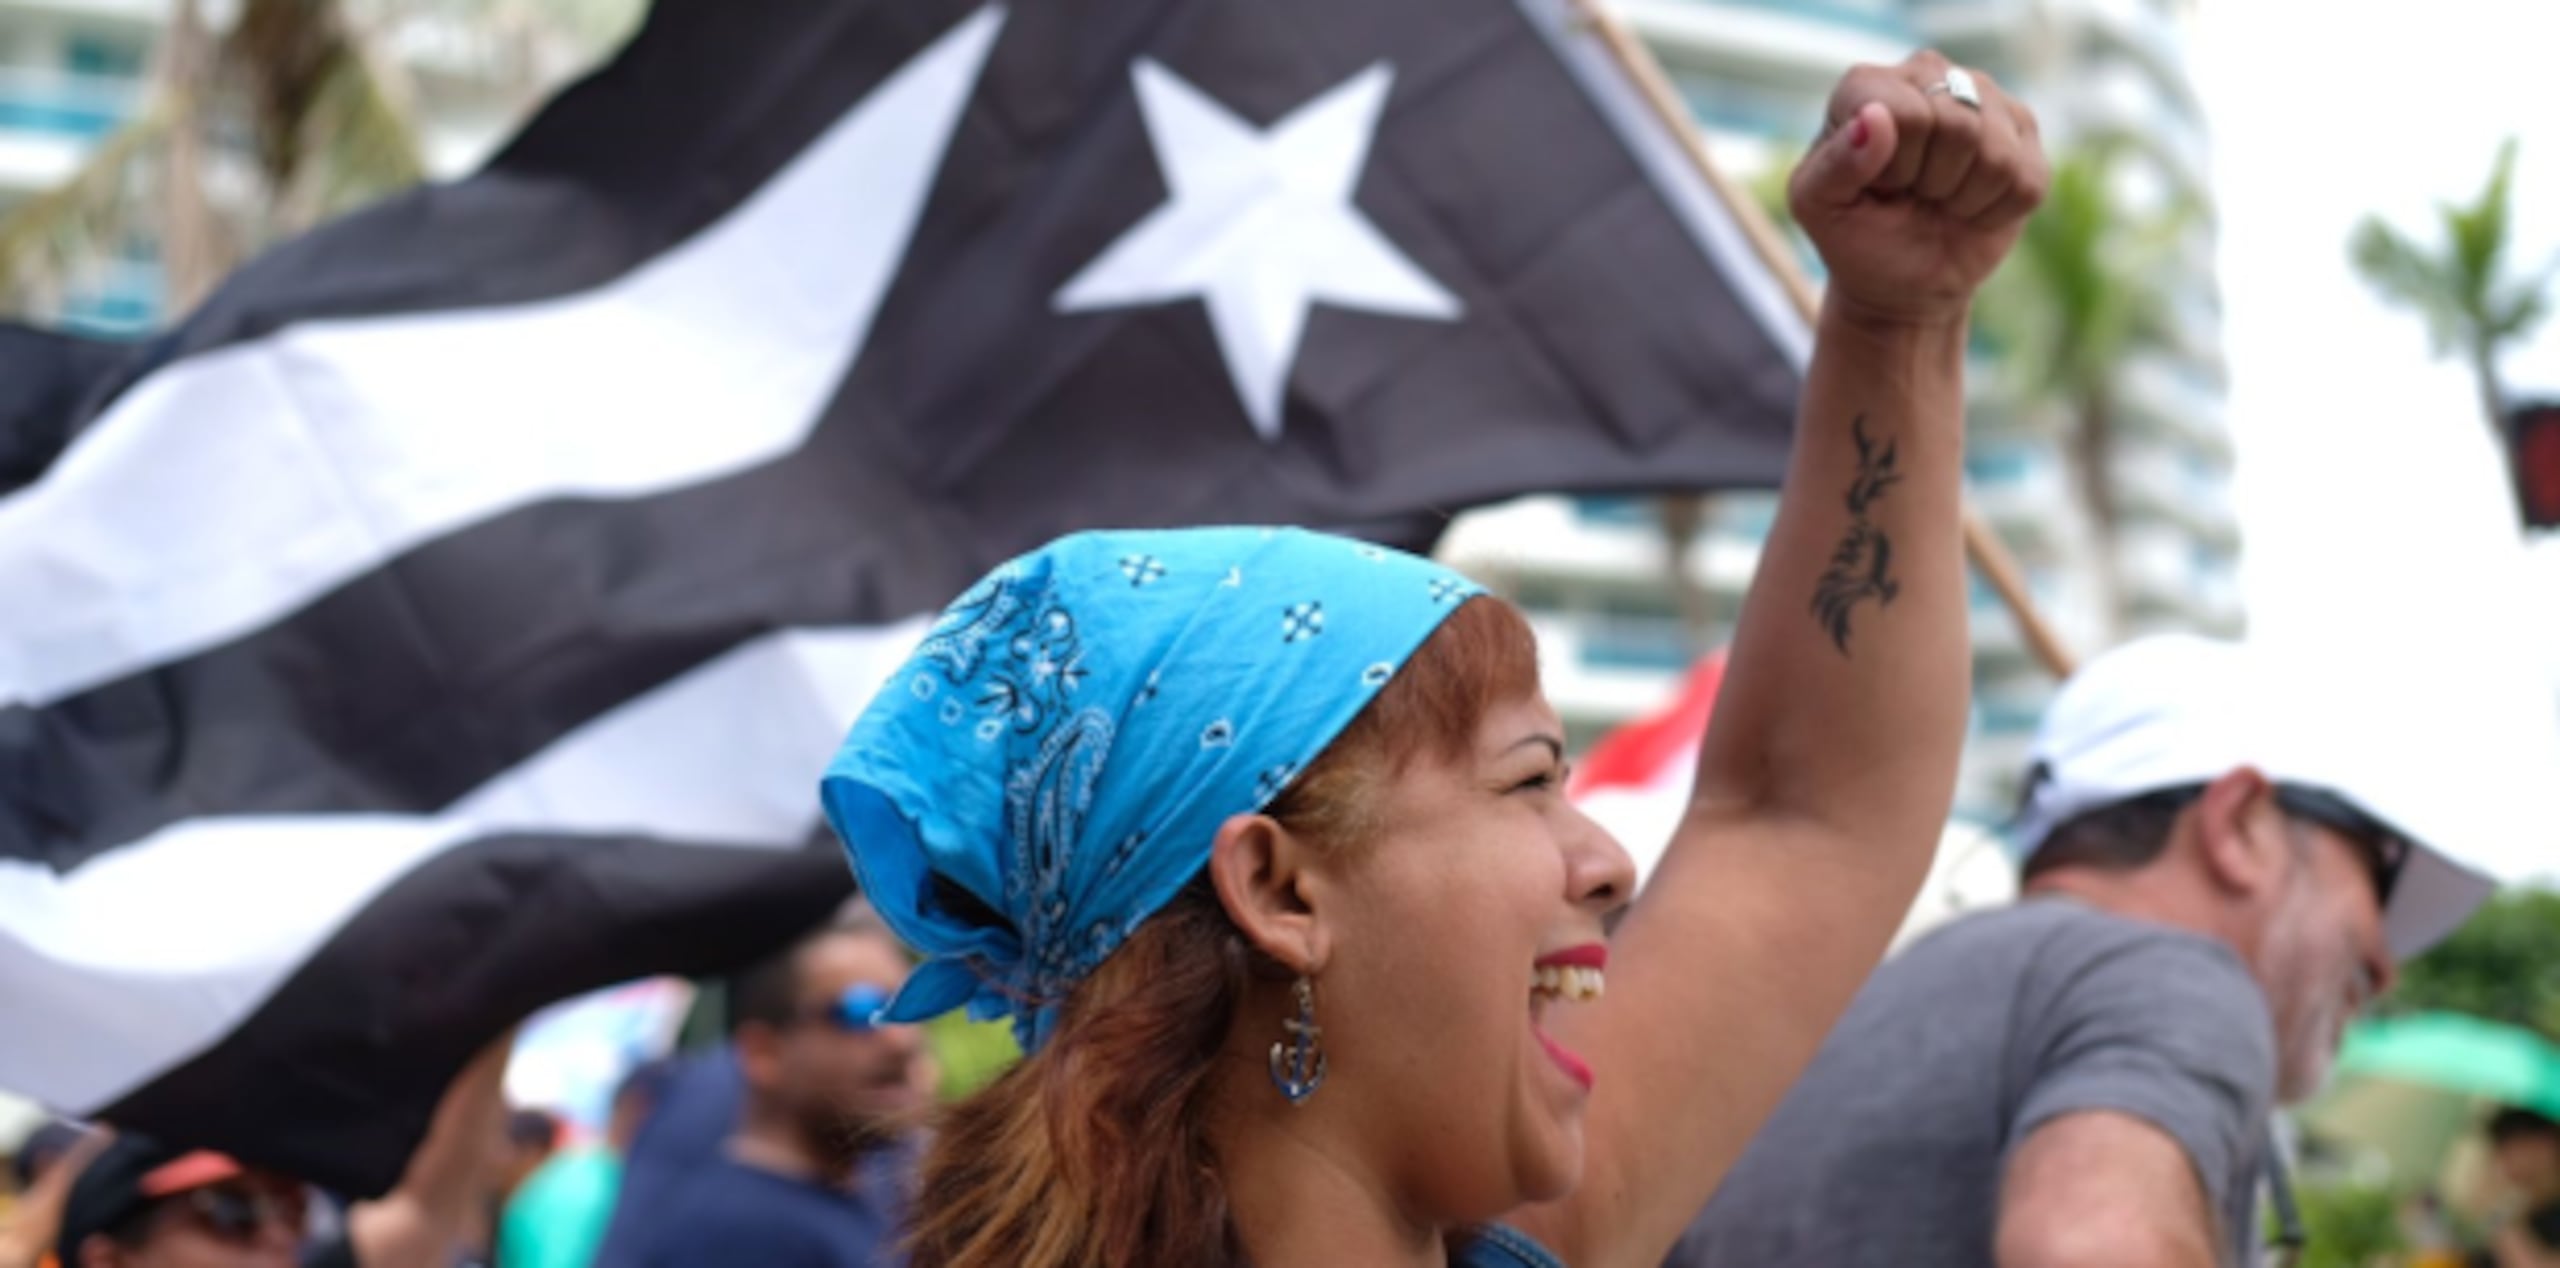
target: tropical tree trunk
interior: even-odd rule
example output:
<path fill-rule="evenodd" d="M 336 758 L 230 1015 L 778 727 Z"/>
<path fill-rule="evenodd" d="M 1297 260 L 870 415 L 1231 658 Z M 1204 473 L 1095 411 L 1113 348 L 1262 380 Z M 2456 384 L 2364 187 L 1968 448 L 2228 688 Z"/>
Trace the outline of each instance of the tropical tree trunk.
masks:
<path fill-rule="evenodd" d="M 1678 613 L 1693 650 L 1703 649 L 1714 616 L 1706 589 L 1696 580 L 1689 566 L 1692 545 L 1706 519 L 1708 494 L 1677 494 L 1658 497 L 1654 503 L 1656 523 L 1661 536 L 1666 580 L 1676 600 Z"/>
<path fill-rule="evenodd" d="M 177 0 L 160 67 L 157 108 L 168 110 L 172 121 L 164 149 L 159 180 L 163 219 L 161 242 L 168 314 L 172 319 L 191 310 L 227 270 L 220 229 L 207 198 L 204 183 L 204 130 L 201 114 L 211 97 L 214 50 L 201 13 L 200 0 Z"/>
<path fill-rule="evenodd" d="M 2479 341 L 2469 351 L 2481 406 L 2491 434 L 2498 469 L 2508 496 L 2515 504 L 2519 524 L 2525 521 L 2524 494 L 2516 467 L 2515 436 L 2510 415 L 2512 398 L 2505 390 L 2497 369 L 2494 346 Z"/>
<path fill-rule="evenodd" d="M 2122 534 L 2121 501 L 2115 479 L 2114 409 L 2110 393 L 2102 387 L 2083 392 L 2077 404 L 2078 417 L 2067 443 L 2069 461 L 2082 501 L 2089 510 L 2093 545 L 2092 575 L 2097 585 L 2104 630 L 2110 642 L 2124 633 L 2128 616 L 2120 550 Z"/>
<path fill-rule="evenodd" d="M 2470 357 L 2482 408 L 2503 464 L 2510 461 L 2512 438 L 2508 411 L 2510 402 L 2496 368 L 2494 348 L 2479 342 L 2470 349 Z"/>

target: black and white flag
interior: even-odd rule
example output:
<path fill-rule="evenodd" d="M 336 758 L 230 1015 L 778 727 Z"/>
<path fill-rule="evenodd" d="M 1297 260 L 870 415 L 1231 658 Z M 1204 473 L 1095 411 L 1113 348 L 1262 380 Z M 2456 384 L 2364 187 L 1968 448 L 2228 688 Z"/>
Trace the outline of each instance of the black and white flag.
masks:
<path fill-rule="evenodd" d="M 1620 490 L 1775 483 L 1807 334 L 1714 197 L 1562 0 L 1052 0 L 663 0 L 627 50 L 553 102 L 483 173 L 346 218 L 253 262 L 166 337 L 120 350 L 19 331 L 0 336 L 0 1009 L 0 1086 L 367 1193 L 387 1186 L 461 1060 L 535 1004 L 645 972 L 711 970 L 787 937 L 846 892 L 845 868 L 815 837 L 814 780 L 843 728 L 938 603 L 1005 556 L 1078 526 L 1296 521 L 1425 545 L 1446 511 L 1531 489 Z"/>

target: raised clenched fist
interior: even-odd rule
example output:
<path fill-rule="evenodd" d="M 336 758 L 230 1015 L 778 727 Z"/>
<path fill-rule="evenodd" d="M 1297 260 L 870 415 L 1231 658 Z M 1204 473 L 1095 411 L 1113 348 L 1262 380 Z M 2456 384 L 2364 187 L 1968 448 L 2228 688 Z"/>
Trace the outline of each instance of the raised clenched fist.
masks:
<path fill-rule="evenodd" d="M 1790 210 L 1818 249 L 1830 273 L 1830 301 L 1855 319 L 1927 323 L 1962 318 L 1975 291 L 2008 253 L 2045 191 L 2050 175 L 2033 114 L 1982 73 L 1957 67 L 1935 52 L 1924 51 L 1894 67 L 1859 66 L 1846 74 L 1828 102 L 1826 134 L 1797 168 L 1789 185 Z"/>

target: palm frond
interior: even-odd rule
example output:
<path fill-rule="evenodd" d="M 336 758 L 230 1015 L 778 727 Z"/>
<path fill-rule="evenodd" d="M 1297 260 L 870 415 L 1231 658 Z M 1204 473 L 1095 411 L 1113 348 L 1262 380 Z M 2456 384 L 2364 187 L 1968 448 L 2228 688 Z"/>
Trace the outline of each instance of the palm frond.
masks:
<path fill-rule="evenodd" d="M 2104 139 L 2065 154 L 2055 165 L 2045 204 L 2024 228 L 2019 246 L 1985 289 L 1978 309 L 1985 327 L 1997 337 L 2028 392 L 2044 399 L 2073 402 L 2105 395 L 2126 358 L 2138 348 L 2167 341 L 2174 333 L 2168 296 L 2159 279 L 2195 209 L 2174 204 L 2155 215 L 2129 216 L 2114 197 L 2112 171 L 2126 143 Z"/>
<path fill-rule="evenodd" d="M 2463 343 L 2464 285 L 2448 266 L 2429 256 L 2424 250 L 2383 221 L 2369 216 L 2359 223 L 2350 240 L 2350 257 L 2359 276 L 2386 301 L 2417 310 L 2425 321 L 2435 355 L 2441 356 Z"/>
<path fill-rule="evenodd" d="M 220 47 L 218 82 L 225 97 L 244 105 L 260 169 L 271 189 L 289 186 L 300 166 L 306 121 L 334 62 L 348 39 L 337 0 L 246 0 Z"/>
<path fill-rule="evenodd" d="M 2549 315 L 2548 291 L 2540 284 L 2508 286 L 2492 297 L 2483 314 L 2482 332 L 2491 344 L 2500 345 L 2521 340 L 2532 333 Z"/>
<path fill-rule="evenodd" d="M 268 191 L 262 229 L 267 237 L 283 236 L 422 177 L 418 144 L 405 112 L 384 87 L 338 0 L 247 0 L 223 42 L 220 79 L 225 105 L 246 123 Z"/>
<path fill-rule="evenodd" d="M 73 288 L 84 273 L 119 254 L 123 241 L 150 219 L 144 160 L 165 141 L 185 110 L 177 100 L 163 93 L 96 146 L 67 181 L 16 206 L 0 219 L 0 304 L 22 316 L 44 316 Z"/>
<path fill-rule="evenodd" d="M 394 102 L 361 48 L 343 44 L 333 59 L 302 122 L 304 162 L 284 191 L 283 203 L 291 212 L 287 230 L 302 228 L 423 180 L 424 164 L 415 130 L 406 112 Z"/>
<path fill-rule="evenodd" d="M 2461 275 L 2475 302 L 2484 300 L 2499 278 L 2510 236 L 2512 179 L 2517 150 L 2516 140 L 2511 136 L 2501 143 L 2490 177 L 2477 200 L 2449 216 L 2452 237 L 2461 266 Z"/>

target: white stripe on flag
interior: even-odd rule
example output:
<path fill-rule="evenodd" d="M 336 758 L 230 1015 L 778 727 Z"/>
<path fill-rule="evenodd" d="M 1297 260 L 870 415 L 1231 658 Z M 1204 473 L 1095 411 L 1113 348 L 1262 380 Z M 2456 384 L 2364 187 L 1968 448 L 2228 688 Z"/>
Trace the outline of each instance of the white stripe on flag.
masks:
<path fill-rule="evenodd" d="M 256 630 L 420 543 L 547 497 L 640 497 L 717 478 L 794 451 L 821 417 L 890 283 L 1005 14 L 991 5 L 954 28 L 855 106 L 763 187 L 713 225 L 612 283 L 581 295 L 507 308 L 312 322 L 176 363 L 136 384 L 34 485 L 0 502 L 0 594 L 10 595 L 10 631 L 0 642 L 0 706 L 44 703 Z"/>
<path fill-rule="evenodd" d="M 928 622 L 919 617 L 890 626 L 784 631 L 745 645 L 577 729 L 438 815 L 247 816 L 183 821 L 62 875 L 30 862 L 0 862 L 0 990 L 13 1032 L 33 1040 L 0 1044 L 0 1087 L 72 1110 L 94 1111 L 216 1043 L 251 1014 L 355 913 L 391 884 L 446 848 L 496 832 L 637 833 L 678 840 L 786 847 L 801 844 L 818 823 L 817 779 L 845 728 L 921 637 Z"/>
<path fill-rule="evenodd" d="M 1515 0 L 1527 21 L 1544 36 L 1651 180 L 1670 207 L 1783 356 L 1801 373 L 1809 362 L 1813 330 L 1743 231 L 1724 201 L 1695 168 L 1684 140 L 1665 125 L 1571 0 Z"/>

